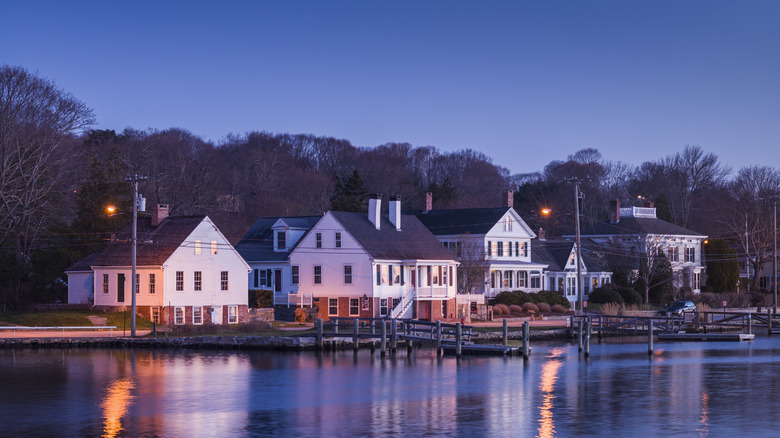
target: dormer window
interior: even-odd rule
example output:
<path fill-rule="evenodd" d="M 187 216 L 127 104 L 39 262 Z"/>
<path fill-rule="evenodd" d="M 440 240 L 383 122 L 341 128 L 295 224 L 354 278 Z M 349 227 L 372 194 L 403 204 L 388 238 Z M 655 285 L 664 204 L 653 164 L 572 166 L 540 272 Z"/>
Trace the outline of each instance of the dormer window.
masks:
<path fill-rule="evenodd" d="M 277 250 L 286 250 L 286 233 L 283 231 L 279 231 L 276 233 L 277 241 Z"/>
<path fill-rule="evenodd" d="M 507 215 L 504 220 L 505 231 L 507 232 L 511 232 L 512 230 L 512 222 L 511 217 Z"/>

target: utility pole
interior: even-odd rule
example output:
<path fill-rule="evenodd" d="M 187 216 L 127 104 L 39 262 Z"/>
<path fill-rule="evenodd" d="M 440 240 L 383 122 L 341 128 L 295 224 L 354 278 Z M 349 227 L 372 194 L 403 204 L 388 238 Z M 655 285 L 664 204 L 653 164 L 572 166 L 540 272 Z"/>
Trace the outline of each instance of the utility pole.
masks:
<path fill-rule="evenodd" d="M 581 253 L 580 222 L 580 209 L 579 205 L 581 196 L 580 186 L 581 182 L 578 178 L 570 178 L 565 181 L 574 182 L 575 186 L 575 230 L 576 252 L 577 292 L 577 307 L 580 312 L 582 312 L 584 308 L 583 303 L 583 296 L 582 271 L 581 266 L 582 262 Z"/>
<path fill-rule="evenodd" d="M 136 292 L 137 284 L 136 273 L 137 235 L 137 215 L 139 203 L 138 192 L 138 182 L 148 179 L 146 177 L 140 176 L 136 173 L 131 176 L 124 179 L 132 183 L 133 191 L 133 209 L 132 228 L 131 275 L 131 337 L 136 337 Z"/>
<path fill-rule="evenodd" d="M 777 263 L 777 210 L 776 206 L 777 202 L 777 196 L 772 198 L 773 212 L 773 282 L 773 303 L 774 313 L 776 316 L 777 310 L 778 287 L 777 274 L 778 270 Z"/>

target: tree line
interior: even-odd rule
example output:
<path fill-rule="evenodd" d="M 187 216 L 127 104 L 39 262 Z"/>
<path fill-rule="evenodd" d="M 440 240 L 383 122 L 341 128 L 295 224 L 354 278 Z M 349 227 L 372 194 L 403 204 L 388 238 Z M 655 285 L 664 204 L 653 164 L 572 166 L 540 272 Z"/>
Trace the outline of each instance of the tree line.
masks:
<path fill-rule="evenodd" d="M 447 152 L 433 146 L 416 146 L 406 143 L 389 143 L 373 147 L 357 147 L 347 140 L 306 134 L 282 134 L 259 131 L 228 135 L 216 144 L 180 128 L 116 131 L 91 129 L 96 116 L 87 105 L 53 83 L 20 67 L 4 66 L 0 68 L 0 269 L 0 309 L 17 308 L 29 303 L 64 299 L 64 268 L 85 256 L 100 249 L 110 237 L 129 222 L 133 196 L 126 177 L 135 174 L 148 177 L 138 185 L 148 204 L 168 204 L 172 215 L 208 214 L 231 241 L 236 242 L 257 218 L 263 216 L 320 214 L 330 209 L 364 211 L 367 193 L 401 196 L 404 210 L 422 210 L 426 192 L 433 192 L 434 208 L 500 207 L 502 190 L 514 190 L 514 208 L 534 229 L 545 228 L 548 237 L 573 233 L 574 179 L 580 180 L 582 227 L 608 219 L 609 200 L 617 199 L 627 206 L 653 201 L 660 217 L 690 229 L 726 240 L 741 253 L 749 256 L 758 280 L 759 268 L 771 255 L 771 218 L 767 201 L 780 193 L 780 172 L 771 166 L 751 166 L 734 171 L 698 145 L 688 145 L 676 154 L 638 165 L 604 159 L 596 148 L 581 149 L 530 174 L 513 174 L 481 152 L 469 149 Z M 105 209 L 110 203 L 119 207 L 119 214 L 107 215 Z M 517 154 L 534 153 L 533 149 L 518 146 Z M 549 217 L 539 214 L 543 207 L 553 209 Z"/>

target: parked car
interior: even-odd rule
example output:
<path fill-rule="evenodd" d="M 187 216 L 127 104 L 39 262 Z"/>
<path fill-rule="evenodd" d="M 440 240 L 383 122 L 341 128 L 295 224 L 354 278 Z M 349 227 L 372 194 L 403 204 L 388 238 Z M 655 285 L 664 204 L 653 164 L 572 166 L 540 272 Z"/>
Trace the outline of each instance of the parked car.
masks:
<path fill-rule="evenodd" d="M 691 301 L 675 301 L 674 303 L 667 307 L 665 313 L 668 315 L 673 315 L 680 316 L 686 313 L 691 313 L 696 311 L 696 305 Z"/>

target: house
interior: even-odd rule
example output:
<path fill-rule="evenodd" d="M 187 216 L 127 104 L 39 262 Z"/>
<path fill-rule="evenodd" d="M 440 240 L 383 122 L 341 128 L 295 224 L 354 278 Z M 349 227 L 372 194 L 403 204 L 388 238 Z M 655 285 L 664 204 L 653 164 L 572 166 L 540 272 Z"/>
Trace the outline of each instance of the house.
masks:
<path fill-rule="evenodd" d="M 247 314 L 247 276 L 249 266 L 207 216 L 190 216 L 168 217 L 168 205 L 160 205 L 153 209 L 151 216 L 139 217 L 137 222 L 136 307 L 139 314 L 157 323 L 174 325 L 191 324 L 231 324 L 244 321 Z M 129 225 L 105 250 L 88 263 L 92 272 L 94 303 L 96 307 L 115 310 L 125 309 L 131 305 L 131 233 Z M 83 283 L 86 269 L 77 266 L 69 272 L 69 283 Z M 77 293 L 73 299 L 81 299 Z"/>
<path fill-rule="evenodd" d="M 99 256 L 99 253 L 94 253 L 77 262 L 64 271 L 68 277 L 68 304 L 92 304 L 94 301 L 94 274 L 91 267 L 91 263 Z"/>
<path fill-rule="evenodd" d="M 248 278 L 249 289 L 272 291 L 274 295 L 274 304 L 288 306 L 293 305 L 312 306 L 311 295 L 305 297 L 296 293 L 290 293 L 293 286 L 292 282 L 292 270 L 289 260 L 289 256 L 300 240 L 323 216 L 284 217 L 260 217 L 249 229 L 236 246 L 236 249 L 249 265 L 251 270 Z"/>
<path fill-rule="evenodd" d="M 377 196 L 369 200 L 368 214 L 347 212 L 329 211 L 298 241 L 289 256 L 292 288 L 288 292 L 312 296 L 321 317 L 378 317 L 411 318 L 431 320 L 455 318 L 458 261 L 414 215 L 401 215 L 401 198 L 390 198 L 388 217 L 381 214 L 381 197 Z"/>
<path fill-rule="evenodd" d="M 544 239 L 536 239 L 532 242 L 534 262 L 547 265 L 544 274 L 545 290 L 560 291 L 571 303 L 578 302 L 577 269 L 577 249 L 576 244 L 573 240 L 565 239 L 548 240 Z M 583 281 L 583 297 L 586 301 L 588 295 L 592 290 L 612 282 L 612 272 L 607 271 L 603 261 L 583 241 L 582 260 L 580 264 L 580 270 Z"/>
<path fill-rule="evenodd" d="M 461 293 L 468 294 L 479 299 L 482 304 L 485 298 L 492 298 L 502 291 L 523 290 L 529 292 L 537 292 L 543 289 L 543 274 L 546 264 L 535 262 L 532 257 L 532 249 L 531 241 L 536 235 L 513 208 L 513 191 L 506 191 L 502 193 L 503 206 L 494 208 L 472 208 L 433 210 L 431 193 L 426 193 L 426 209 L 416 214 L 417 218 L 448 248 L 457 256 L 461 264 Z M 472 280 L 465 278 L 471 275 L 476 278 Z"/>
<path fill-rule="evenodd" d="M 610 203 L 610 220 L 595 225 L 582 231 L 580 235 L 585 236 L 606 250 L 619 250 L 625 253 L 625 260 L 638 257 L 639 263 L 652 263 L 662 255 L 670 262 L 672 270 L 672 284 L 675 289 L 689 286 L 694 293 L 701 292 L 702 278 L 705 267 L 703 260 L 702 245 L 707 236 L 657 218 L 655 208 L 650 204 L 646 207 L 635 207 L 621 208 L 618 200 Z M 633 271 L 638 272 L 636 266 Z"/>

